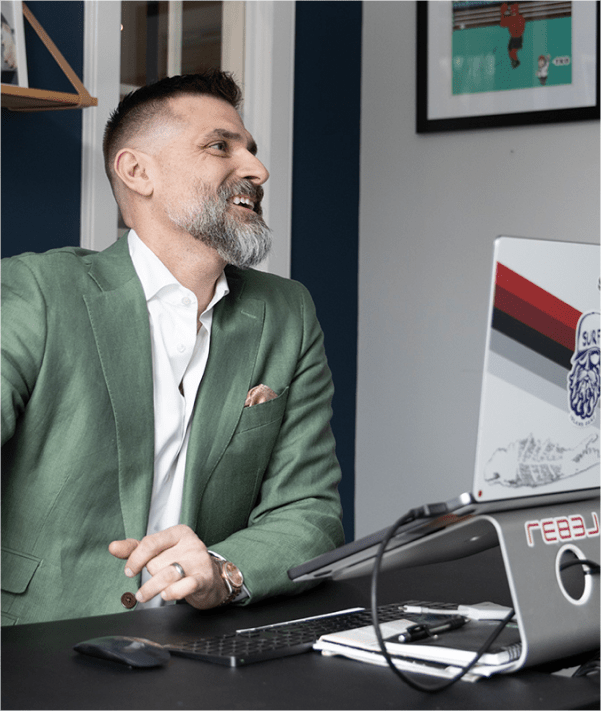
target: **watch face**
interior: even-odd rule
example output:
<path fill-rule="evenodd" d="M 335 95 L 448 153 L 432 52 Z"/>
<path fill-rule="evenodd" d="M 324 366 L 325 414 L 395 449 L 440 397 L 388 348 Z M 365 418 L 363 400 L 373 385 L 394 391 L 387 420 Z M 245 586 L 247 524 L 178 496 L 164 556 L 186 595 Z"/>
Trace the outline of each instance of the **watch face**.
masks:
<path fill-rule="evenodd" d="M 230 582 L 233 587 L 238 588 L 242 587 L 243 581 L 243 577 L 241 571 L 231 562 L 228 561 L 224 563 L 223 570 Z"/>

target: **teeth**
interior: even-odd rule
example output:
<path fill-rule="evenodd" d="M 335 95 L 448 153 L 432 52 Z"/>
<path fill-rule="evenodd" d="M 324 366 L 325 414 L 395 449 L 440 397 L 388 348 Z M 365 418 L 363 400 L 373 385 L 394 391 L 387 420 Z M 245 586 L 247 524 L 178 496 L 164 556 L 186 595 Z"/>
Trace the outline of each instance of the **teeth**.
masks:
<path fill-rule="evenodd" d="M 233 203 L 237 205 L 242 204 L 243 204 L 253 209 L 254 205 L 254 204 L 249 198 L 241 196 L 237 196 L 233 199 Z"/>

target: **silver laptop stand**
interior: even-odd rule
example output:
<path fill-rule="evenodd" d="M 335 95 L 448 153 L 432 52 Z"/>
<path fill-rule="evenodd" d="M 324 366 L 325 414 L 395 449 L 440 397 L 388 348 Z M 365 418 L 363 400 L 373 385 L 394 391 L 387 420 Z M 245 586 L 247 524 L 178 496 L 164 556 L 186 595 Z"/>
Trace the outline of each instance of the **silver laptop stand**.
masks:
<path fill-rule="evenodd" d="M 599 496 L 587 500 L 488 514 L 464 517 L 443 530 L 406 546 L 404 555 L 395 555 L 395 565 L 412 565 L 460 558 L 496 545 L 500 546 L 522 640 L 522 654 L 507 671 L 514 671 L 520 668 L 596 649 L 599 645 L 600 611 L 599 576 L 587 563 L 577 562 L 587 560 L 599 564 Z"/>

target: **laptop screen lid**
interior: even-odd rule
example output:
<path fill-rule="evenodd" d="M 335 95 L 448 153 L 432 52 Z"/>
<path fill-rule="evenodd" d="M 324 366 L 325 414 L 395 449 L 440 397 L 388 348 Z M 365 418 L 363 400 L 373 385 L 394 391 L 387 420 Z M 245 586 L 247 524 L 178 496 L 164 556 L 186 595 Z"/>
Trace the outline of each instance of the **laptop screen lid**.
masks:
<path fill-rule="evenodd" d="M 468 555 L 495 544 L 496 537 L 482 535 L 478 543 L 470 546 L 450 540 L 442 548 L 417 546 L 420 540 L 464 517 L 591 498 L 599 493 L 599 245 L 500 236 L 495 240 L 478 437 L 472 492 L 466 492 L 448 501 L 425 506 L 422 518 L 400 527 L 388 546 L 383 567 L 404 566 Z M 388 532 L 389 526 L 289 570 L 289 577 L 298 582 L 326 577 L 348 577 L 368 572 L 382 540 Z"/>
<path fill-rule="evenodd" d="M 473 489 L 474 500 L 480 502 L 515 499 L 536 496 L 561 500 L 563 494 L 599 487 L 599 340 L 600 332 L 599 245 L 500 236 L 496 241 L 483 379 Z"/>

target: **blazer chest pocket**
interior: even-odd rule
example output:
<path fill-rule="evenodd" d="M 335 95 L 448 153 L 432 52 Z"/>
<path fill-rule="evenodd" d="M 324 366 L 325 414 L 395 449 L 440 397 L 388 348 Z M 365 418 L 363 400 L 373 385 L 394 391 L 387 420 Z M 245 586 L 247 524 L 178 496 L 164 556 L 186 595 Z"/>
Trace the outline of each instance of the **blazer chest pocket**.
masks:
<path fill-rule="evenodd" d="M 285 411 L 289 389 L 287 386 L 284 391 L 275 398 L 267 402 L 244 408 L 235 432 L 235 435 L 273 423 L 281 421 Z"/>

